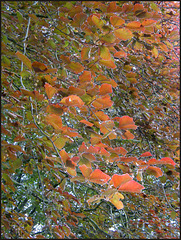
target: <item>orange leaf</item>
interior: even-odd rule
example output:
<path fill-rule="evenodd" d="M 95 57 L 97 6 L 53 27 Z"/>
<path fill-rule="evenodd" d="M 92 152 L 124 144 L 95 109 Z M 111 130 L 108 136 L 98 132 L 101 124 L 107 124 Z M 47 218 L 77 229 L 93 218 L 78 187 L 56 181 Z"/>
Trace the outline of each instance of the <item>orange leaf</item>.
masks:
<path fill-rule="evenodd" d="M 82 152 L 86 152 L 87 150 L 87 148 L 84 142 L 82 142 L 82 144 L 79 148 L 79 152 L 81 153 Z"/>
<path fill-rule="evenodd" d="M 119 155 L 119 154 L 126 155 L 127 151 L 123 148 L 122 147 L 118 147 L 116 148 L 112 149 L 114 148 L 108 148 L 107 150 L 112 153 L 115 153 Z"/>
<path fill-rule="evenodd" d="M 135 157 L 120 157 L 120 160 L 124 162 L 128 162 L 126 163 L 130 162 L 139 160 Z"/>
<path fill-rule="evenodd" d="M 128 56 L 126 55 L 128 54 L 123 51 L 119 51 L 115 53 L 114 56 L 114 57 L 121 58 Z"/>
<path fill-rule="evenodd" d="M 121 185 L 118 190 L 122 191 L 131 192 L 140 193 L 143 188 L 144 190 L 144 187 L 140 184 L 137 182 L 133 180 L 132 180 L 130 181 L 129 181 Z"/>
<path fill-rule="evenodd" d="M 66 106 L 82 107 L 84 104 L 84 102 L 80 99 L 81 98 L 75 95 L 70 95 L 70 96 L 63 98 L 60 103 Z"/>
<path fill-rule="evenodd" d="M 16 55 L 30 70 L 32 70 L 31 63 L 30 59 L 28 58 L 24 55 L 18 51 L 17 50 Z"/>
<path fill-rule="evenodd" d="M 103 112 L 102 111 L 98 111 L 94 113 L 99 119 L 99 120 L 104 121 L 109 120 L 109 116 Z M 93 114 L 93 116 L 94 116 L 94 115 Z"/>
<path fill-rule="evenodd" d="M 47 115 L 45 119 L 47 122 L 48 123 L 54 127 L 56 129 L 61 129 L 62 127 L 62 121 L 61 117 L 57 116 L 59 115 L 52 114 L 48 114 L 50 115 Z"/>
<path fill-rule="evenodd" d="M 149 166 L 146 170 L 148 174 L 153 175 L 158 178 L 159 176 L 160 178 L 163 174 L 160 168 L 151 166 Z"/>
<path fill-rule="evenodd" d="M 100 94 L 100 95 L 104 95 L 110 93 L 112 93 L 112 85 L 110 84 L 104 83 L 106 84 L 102 84 L 99 90 Z"/>
<path fill-rule="evenodd" d="M 140 22 L 134 21 L 133 22 L 129 22 L 126 26 L 127 28 L 134 29 L 140 28 L 141 24 Z"/>
<path fill-rule="evenodd" d="M 83 89 L 71 86 L 68 88 L 68 89 L 69 94 L 73 95 L 71 94 L 77 94 L 75 95 L 81 96 L 85 94 L 85 90 L 83 90 Z"/>
<path fill-rule="evenodd" d="M 120 202 L 120 198 L 123 199 L 124 199 L 124 197 L 121 193 L 117 192 L 113 195 L 112 199 L 111 197 L 109 201 L 118 209 L 122 209 L 123 208 L 123 204 L 121 200 Z"/>
<path fill-rule="evenodd" d="M 137 127 L 134 122 L 133 120 L 134 119 L 128 116 L 124 116 L 120 118 L 119 121 L 119 128 L 122 129 L 137 129 Z"/>
<path fill-rule="evenodd" d="M 70 159 L 69 155 L 68 154 L 65 150 L 61 150 L 60 153 L 60 155 L 64 163 L 66 163 L 66 161 Z"/>
<path fill-rule="evenodd" d="M 122 28 L 120 29 L 115 29 L 114 32 L 115 36 L 124 41 L 131 39 L 133 36 L 132 32 L 128 29 Z"/>
<path fill-rule="evenodd" d="M 118 26 L 120 26 L 126 22 L 121 18 L 115 15 L 113 16 L 111 16 L 110 19 L 111 24 L 115 27 Z"/>
<path fill-rule="evenodd" d="M 146 152 L 142 154 L 141 153 L 140 157 L 146 157 L 151 156 L 153 155 L 149 152 Z"/>
<path fill-rule="evenodd" d="M 45 83 L 45 85 L 44 85 L 46 93 L 49 99 L 51 99 L 57 91 L 58 90 L 50 85 L 51 84 Z"/>
<path fill-rule="evenodd" d="M 149 164 L 167 164 L 175 166 L 177 164 L 171 159 L 172 158 L 166 157 L 164 158 L 163 158 L 159 160 L 154 159 L 154 158 L 149 160 L 148 163 Z"/>
<path fill-rule="evenodd" d="M 36 61 L 32 63 L 32 67 L 36 73 L 40 72 L 44 72 L 48 69 L 46 65 L 42 63 Z"/>
<path fill-rule="evenodd" d="M 109 49 L 108 48 L 104 46 L 101 46 L 99 47 L 100 51 L 100 57 L 105 60 L 110 60 L 111 59 L 111 55 Z"/>
<path fill-rule="evenodd" d="M 131 140 L 135 138 L 135 137 L 130 131 L 126 130 L 125 131 L 121 136 L 123 139 L 127 139 L 130 140 L 131 138 Z"/>
<path fill-rule="evenodd" d="M 89 178 L 90 174 L 92 173 L 92 169 L 87 167 L 86 165 L 83 165 L 79 166 L 79 168 L 80 169 L 82 173 L 85 178 Z"/>
<path fill-rule="evenodd" d="M 101 148 L 101 150 L 99 152 L 100 155 L 103 155 L 109 157 L 110 155 L 110 154 L 105 148 Z"/>
<path fill-rule="evenodd" d="M 150 19 L 145 19 L 142 23 L 143 26 L 150 26 L 154 24 L 156 24 L 157 21 Z"/>
<path fill-rule="evenodd" d="M 91 72 L 89 71 L 84 71 L 82 75 L 79 76 L 80 82 L 90 82 L 91 80 Z"/>
<path fill-rule="evenodd" d="M 98 147 L 96 147 L 90 146 L 88 150 L 86 151 L 89 153 L 94 153 L 95 154 L 99 152 L 100 148 Z"/>
<path fill-rule="evenodd" d="M 101 185 L 107 182 L 110 178 L 110 176 L 102 172 L 101 170 L 97 169 L 95 170 L 91 173 L 91 174 L 89 178 L 90 181 L 96 183 L 101 184 Z"/>
<path fill-rule="evenodd" d="M 113 100 L 112 102 L 109 95 L 106 95 L 100 98 L 97 98 L 92 104 L 96 109 L 97 110 L 111 107 L 113 104 Z"/>
<path fill-rule="evenodd" d="M 86 125 L 91 127 L 95 124 L 93 124 L 86 120 L 82 120 L 79 122 L 86 124 Z"/>
<path fill-rule="evenodd" d="M 116 174 L 113 175 L 111 180 L 110 183 L 112 186 L 113 184 L 115 188 L 116 188 L 125 183 L 133 179 L 132 178 L 129 174 L 125 173 L 127 174 L 120 175 Z"/>

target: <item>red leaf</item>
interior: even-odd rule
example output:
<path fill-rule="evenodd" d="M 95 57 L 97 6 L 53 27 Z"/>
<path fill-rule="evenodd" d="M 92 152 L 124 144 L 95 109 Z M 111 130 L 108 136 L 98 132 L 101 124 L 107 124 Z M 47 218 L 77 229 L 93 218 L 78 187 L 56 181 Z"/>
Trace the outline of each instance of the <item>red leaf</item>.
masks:
<path fill-rule="evenodd" d="M 57 91 L 58 90 L 50 85 L 51 84 L 45 83 L 45 85 L 44 85 L 46 93 L 49 99 L 51 99 Z"/>
<path fill-rule="evenodd" d="M 133 120 L 134 119 L 128 116 L 124 116 L 120 118 L 119 121 L 119 128 L 122 129 L 137 129 L 137 127 L 134 122 Z"/>
<path fill-rule="evenodd" d="M 142 154 L 141 153 L 140 157 L 146 157 L 151 156 L 153 155 L 149 152 L 146 152 Z"/>
<path fill-rule="evenodd" d="M 120 175 L 116 174 L 113 175 L 111 180 L 110 183 L 112 186 L 113 184 L 115 188 L 116 188 L 125 183 L 133 179 L 132 178 L 129 174 L 125 173 L 127 174 Z"/>
<path fill-rule="evenodd" d="M 133 180 L 130 181 L 125 183 L 120 186 L 118 190 L 123 191 L 129 192 L 140 193 L 143 188 L 144 190 L 144 187 L 140 184 L 137 182 Z"/>
<path fill-rule="evenodd" d="M 99 90 L 100 94 L 100 95 L 104 95 L 107 94 L 112 93 L 112 85 L 110 84 L 104 83 L 106 84 L 102 84 Z"/>
<path fill-rule="evenodd" d="M 46 116 L 45 120 L 56 129 L 61 129 L 62 127 L 62 121 L 61 117 L 57 116 L 59 115 L 52 114 L 50 114 Z"/>
<path fill-rule="evenodd" d="M 96 183 L 101 184 L 101 185 L 107 182 L 110 178 L 110 176 L 102 172 L 101 170 L 97 169 L 95 170 L 91 173 L 91 174 L 89 178 L 90 181 Z"/>

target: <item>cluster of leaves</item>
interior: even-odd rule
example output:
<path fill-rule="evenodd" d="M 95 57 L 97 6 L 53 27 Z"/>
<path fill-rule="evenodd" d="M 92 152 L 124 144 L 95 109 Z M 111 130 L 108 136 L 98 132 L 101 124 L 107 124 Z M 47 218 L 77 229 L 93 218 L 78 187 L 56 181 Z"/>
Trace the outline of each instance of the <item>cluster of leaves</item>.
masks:
<path fill-rule="evenodd" d="M 149 2 L 133 1 L 127 2 L 117 1 L 113 2 L 75 1 L 66 2 L 56 1 L 43 2 L 35 1 L 3 1 L 2 6 L 2 124 L 2 237 L 7 238 L 138 238 L 178 238 L 179 206 L 178 192 L 179 186 L 179 132 L 178 128 L 179 114 L 179 78 L 178 74 L 179 60 L 178 13 L 179 6 L 178 2 Z"/>

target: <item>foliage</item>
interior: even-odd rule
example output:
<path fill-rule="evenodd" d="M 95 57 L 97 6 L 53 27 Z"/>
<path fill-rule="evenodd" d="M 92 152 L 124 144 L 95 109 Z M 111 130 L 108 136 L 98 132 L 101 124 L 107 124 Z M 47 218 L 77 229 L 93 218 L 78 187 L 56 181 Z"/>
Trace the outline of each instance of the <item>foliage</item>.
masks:
<path fill-rule="evenodd" d="M 3 238 L 163 238 L 179 238 L 179 131 L 178 127 L 179 115 L 179 56 L 179 38 L 178 34 L 179 16 L 179 2 L 135 1 L 66 1 L 3 1 L 1 6 L 2 20 L 2 40 L 1 44 L 2 62 L 2 110 L 1 114 L 2 128 L 2 188 L 2 218 L 1 222 Z"/>

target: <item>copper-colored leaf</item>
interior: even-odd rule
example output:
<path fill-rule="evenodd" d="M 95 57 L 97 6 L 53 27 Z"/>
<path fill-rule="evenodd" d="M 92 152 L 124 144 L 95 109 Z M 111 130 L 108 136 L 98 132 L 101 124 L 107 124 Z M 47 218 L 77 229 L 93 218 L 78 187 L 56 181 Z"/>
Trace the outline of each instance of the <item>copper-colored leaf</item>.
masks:
<path fill-rule="evenodd" d="M 32 63 L 32 67 L 33 69 L 36 73 L 43 72 L 44 72 L 48 69 L 46 65 L 42 63 L 36 61 Z"/>
<path fill-rule="evenodd" d="M 17 50 L 16 55 L 29 69 L 30 70 L 32 70 L 32 65 L 30 59 L 25 56 L 25 55 L 18 51 Z"/>
<path fill-rule="evenodd" d="M 104 95 L 107 94 L 112 93 L 112 85 L 110 84 L 104 83 L 106 84 L 102 84 L 99 90 L 100 94 L 100 95 Z"/>
<path fill-rule="evenodd" d="M 148 174 L 153 175 L 158 178 L 159 176 L 160 178 L 163 174 L 160 168 L 152 166 L 149 166 L 146 170 Z"/>
<path fill-rule="evenodd" d="M 90 122 L 84 119 L 85 120 L 80 120 L 80 122 L 85 124 L 86 125 L 90 127 L 94 126 L 92 125 L 95 125 Z"/>
<path fill-rule="evenodd" d="M 118 58 L 122 58 L 127 56 L 127 53 L 123 51 L 119 51 L 115 53 L 114 56 L 114 57 Z"/>
<path fill-rule="evenodd" d="M 51 99 L 57 91 L 58 90 L 50 85 L 51 84 L 45 83 L 45 85 L 44 85 L 46 93 L 49 99 Z"/>
<path fill-rule="evenodd" d="M 118 26 L 120 26 L 125 23 L 125 20 L 115 15 L 113 16 L 111 16 L 110 19 L 111 24 L 115 27 Z"/>
<path fill-rule="evenodd" d="M 82 173 L 85 178 L 89 178 L 90 174 L 92 173 L 92 169 L 86 166 L 86 165 L 83 165 L 79 166 L 79 168 L 80 169 Z"/>
<path fill-rule="evenodd" d="M 56 129 L 61 129 L 62 127 L 62 121 L 61 117 L 57 116 L 59 115 L 52 114 L 48 114 L 50 115 L 47 115 L 45 119 L 47 122 L 48 123 L 54 127 Z"/>
<path fill-rule="evenodd" d="M 84 47 L 83 49 L 82 47 L 81 54 L 81 58 L 82 60 L 86 60 L 89 59 L 90 55 L 89 57 L 90 47 Z"/>
<path fill-rule="evenodd" d="M 134 21 L 132 22 L 130 22 L 125 26 L 130 29 L 135 29 L 140 28 L 141 24 L 140 22 Z"/>
<path fill-rule="evenodd" d="M 70 95 L 70 96 L 63 98 L 60 103 L 66 106 L 82 107 L 84 104 L 84 102 L 80 99 L 81 98 L 75 95 Z"/>
<path fill-rule="evenodd" d="M 125 131 L 121 136 L 123 139 L 131 140 L 135 138 L 135 137 L 130 131 L 126 130 Z"/>
<path fill-rule="evenodd" d="M 121 29 L 115 29 L 114 32 L 115 36 L 124 41 L 131 39 L 133 36 L 132 32 L 128 29 L 124 28 L 119 28 Z"/>
<path fill-rule="evenodd" d="M 120 118 L 119 121 L 119 128 L 122 129 L 137 129 L 137 127 L 134 122 L 133 120 L 134 119 L 128 116 L 124 116 Z"/>
<path fill-rule="evenodd" d="M 91 72 L 89 71 L 84 71 L 82 75 L 79 76 L 80 82 L 90 82 L 91 80 Z"/>
<path fill-rule="evenodd" d="M 143 26 L 150 26 L 156 24 L 157 21 L 150 19 L 145 19 L 142 23 Z"/>

